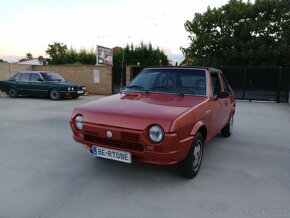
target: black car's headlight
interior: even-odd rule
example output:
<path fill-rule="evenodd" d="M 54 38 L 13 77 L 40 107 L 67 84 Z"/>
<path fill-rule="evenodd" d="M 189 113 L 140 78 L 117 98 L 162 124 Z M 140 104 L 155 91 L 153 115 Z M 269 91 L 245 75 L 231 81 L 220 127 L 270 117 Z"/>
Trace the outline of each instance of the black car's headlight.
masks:
<path fill-rule="evenodd" d="M 164 138 L 164 131 L 162 127 L 158 125 L 155 125 L 151 126 L 148 132 L 149 133 L 149 137 L 153 142 L 157 143 L 161 142 Z"/>
<path fill-rule="evenodd" d="M 83 116 L 81 115 L 77 115 L 75 118 L 75 126 L 78 128 L 76 129 L 82 130 L 83 128 Z"/>

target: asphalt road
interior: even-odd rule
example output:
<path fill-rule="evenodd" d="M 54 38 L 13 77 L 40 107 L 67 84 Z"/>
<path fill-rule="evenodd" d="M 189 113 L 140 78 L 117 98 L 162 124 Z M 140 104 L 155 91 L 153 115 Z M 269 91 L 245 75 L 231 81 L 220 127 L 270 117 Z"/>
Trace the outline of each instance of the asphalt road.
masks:
<path fill-rule="evenodd" d="M 11 99 L 7 97 L 0 96 L 0 218 L 82 218 L 91 217 L 150 218 L 154 217 L 163 218 L 171 218 L 219 217 L 223 218 L 246 217 L 290 217 L 290 106 L 286 104 L 247 102 L 237 102 L 237 110 L 235 118 L 234 131 L 232 137 L 226 139 L 217 135 L 210 143 L 206 144 L 203 162 L 198 176 L 192 181 L 179 176 L 175 166 L 157 166 L 139 163 L 128 164 L 107 160 L 94 158 L 79 144 L 73 141 L 68 122 L 71 113 L 74 107 L 96 99 L 101 96 L 81 97 L 75 100 L 52 101 L 48 99 L 37 99 L 25 98 Z"/>

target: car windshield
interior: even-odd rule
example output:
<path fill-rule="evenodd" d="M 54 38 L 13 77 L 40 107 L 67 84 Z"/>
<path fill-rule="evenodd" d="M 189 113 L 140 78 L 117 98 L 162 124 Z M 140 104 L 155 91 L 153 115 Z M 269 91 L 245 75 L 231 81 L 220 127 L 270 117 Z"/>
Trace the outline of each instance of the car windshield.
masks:
<path fill-rule="evenodd" d="M 125 91 L 137 91 L 152 92 L 165 93 L 187 95 L 197 95 L 206 96 L 206 81 L 205 70 L 199 69 L 185 69 L 179 68 L 181 69 L 174 68 L 172 69 L 168 68 L 160 69 L 145 69 L 126 87 Z"/>
<path fill-rule="evenodd" d="M 42 72 L 41 74 L 45 81 L 49 81 L 60 82 L 65 82 L 65 81 L 58 73 L 50 72 Z"/>
<path fill-rule="evenodd" d="M 12 81 L 16 80 L 16 79 L 19 75 L 21 73 L 18 72 L 9 79 Z"/>

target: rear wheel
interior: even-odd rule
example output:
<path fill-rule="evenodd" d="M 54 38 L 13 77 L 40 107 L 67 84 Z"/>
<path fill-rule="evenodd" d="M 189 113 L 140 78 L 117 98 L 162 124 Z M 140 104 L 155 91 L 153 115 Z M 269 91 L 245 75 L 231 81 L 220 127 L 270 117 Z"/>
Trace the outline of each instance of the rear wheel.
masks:
<path fill-rule="evenodd" d="M 18 97 L 18 93 L 16 89 L 14 88 L 9 88 L 8 93 L 9 97 L 14 98 Z"/>
<path fill-rule="evenodd" d="M 60 92 L 58 90 L 54 89 L 52 89 L 49 94 L 50 98 L 53 100 L 59 100 L 61 97 Z"/>
<path fill-rule="evenodd" d="M 197 133 L 197 134 L 186 157 L 184 160 L 179 163 L 178 164 L 178 169 L 181 175 L 187 178 L 193 178 L 197 175 L 201 165 L 203 154 L 203 136 L 201 133 Z"/>
<path fill-rule="evenodd" d="M 221 131 L 221 135 L 224 137 L 230 137 L 232 133 L 233 129 L 233 126 L 234 118 L 235 117 L 231 116 L 227 124 Z"/>

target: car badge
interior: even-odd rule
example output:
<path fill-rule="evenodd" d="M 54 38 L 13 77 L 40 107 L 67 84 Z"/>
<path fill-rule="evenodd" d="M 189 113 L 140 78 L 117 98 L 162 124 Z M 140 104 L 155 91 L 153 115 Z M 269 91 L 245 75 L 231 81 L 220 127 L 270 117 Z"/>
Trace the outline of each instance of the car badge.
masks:
<path fill-rule="evenodd" d="M 112 132 L 111 131 L 107 131 L 106 133 L 107 137 L 111 138 L 112 136 Z"/>

